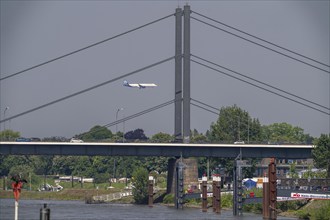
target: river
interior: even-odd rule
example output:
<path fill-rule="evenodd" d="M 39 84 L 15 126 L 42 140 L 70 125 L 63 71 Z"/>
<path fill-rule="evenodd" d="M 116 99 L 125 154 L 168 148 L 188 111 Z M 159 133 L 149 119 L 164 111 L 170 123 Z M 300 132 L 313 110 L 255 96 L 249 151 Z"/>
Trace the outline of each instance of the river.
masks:
<path fill-rule="evenodd" d="M 217 219 L 226 220 L 236 220 L 234 219 L 251 220 L 262 219 L 262 216 L 250 213 L 244 213 L 242 217 L 234 217 L 231 210 L 222 210 L 221 214 L 216 214 L 212 212 L 212 209 L 208 209 L 208 212 L 202 212 L 201 209 L 195 208 L 185 208 L 182 210 L 178 210 L 173 207 L 169 207 L 157 204 L 156 204 L 151 208 L 146 205 L 118 204 L 86 204 L 82 201 L 67 201 L 45 200 L 19 200 L 19 211 L 18 220 L 36 220 L 40 219 L 40 210 L 45 202 L 50 209 L 50 219 L 53 220 L 109 220 L 118 220 L 123 219 L 127 220 L 150 219 L 160 220 L 175 219 L 179 220 L 181 219 L 198 220 L 202 219 L 209 220 Z M 14 199 L 0 199 L 0 220 L 14 220 Z M 277 219 L 290 219 L 286 218 L 280 217 Z"/>

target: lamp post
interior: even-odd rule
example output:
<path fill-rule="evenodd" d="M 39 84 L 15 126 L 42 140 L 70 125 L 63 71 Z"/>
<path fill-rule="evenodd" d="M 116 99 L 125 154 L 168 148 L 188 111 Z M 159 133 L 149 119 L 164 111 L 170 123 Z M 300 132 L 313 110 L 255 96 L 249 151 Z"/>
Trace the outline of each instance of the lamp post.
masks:
<path fill-rule="evenodd" d="M 4 138 L 6 141 L 7 136 L 6 138 L 6 131 L 5 133 L 6 127 L 6 122 L 4 122 L 4 134 L 5 134 Z M 4 119 L 6 119 L 6 111 L 9 110 L 9 107 L 7 106 L 4 111 Z"/>
<path fill-rule="evenodd" d="M 9 110 L 9 107 L 7 106 L 4 111 L 4 119 L 6 119 L 6 111 Z M 4 130 L 6 130 L 5 123 L 4 121 Z"/>
<path fill-rule="evenodd" d="M 115 180 L 116 176 L 116 159 L 114 158 L 113 173 L 113 180 Z M 116 122 L 117 122 L 118 119 L 118 115 L 119 111 L 125 110 L 123 109 L 125 108 L 119 108 L 118 110 L 117 108 L 116 115 Z M 118 126 L 116 123 L 116 135 L 117 135 L 118 131 Z M 110 183 L 111 185 L 111 180 Z M 124 136 L 124 132 L 123 135 Z M 124 137 L 122 138 L 124 139 Z"/>
<path fill-rule="evenodd" d="M 124 110 L 124 108 L 119 108 L 121 109 L 117 109 L 116 116 L 116 121 L 117 123 L 118 117 L 119 110 L 120 111 Z M 118 130 L 118 126 L 116 123 L 116 133 L 117 135 Z"/>

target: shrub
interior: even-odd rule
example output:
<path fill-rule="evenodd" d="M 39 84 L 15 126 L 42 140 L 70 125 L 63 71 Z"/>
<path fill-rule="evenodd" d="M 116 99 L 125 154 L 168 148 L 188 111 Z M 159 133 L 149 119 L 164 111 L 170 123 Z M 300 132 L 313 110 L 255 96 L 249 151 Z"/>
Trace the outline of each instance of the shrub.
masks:
<path fill-rule="evenodd" d="M 147 169 L 141 167 L 139 168 L 133 172 L 132 179 L 133 188 L 132 191 L 133 197 L 136 203 L 141 204 L 146 204 L 148 200 L 148 173 Z"/>
<path fill-rule="evenodd" d="M 168 194 L 164 197 L 163 202 L 163 203 L 168 204 L 174 203 L 174 194 Z"/>

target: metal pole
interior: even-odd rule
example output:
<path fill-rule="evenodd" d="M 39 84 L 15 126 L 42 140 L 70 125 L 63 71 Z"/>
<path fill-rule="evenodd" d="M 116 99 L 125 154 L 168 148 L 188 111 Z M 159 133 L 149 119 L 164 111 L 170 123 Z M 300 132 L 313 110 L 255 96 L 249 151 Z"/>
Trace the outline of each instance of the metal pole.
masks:
<path fill-rule="evenodd" d="M 209 156 L 207 159 L 207 180 L 209 180 Z"/>
<path fill-rule="evenodd" d="M 262 207 L 263 213 L 263 219 L 265 220 L 269 220 L 269 183 L 268 178 L 266 173 L 264 174 L 263 185 L 263 209 Z"/>
<path fill-rule="evenodd" d="M 18 220 L 18 205 L 19 207 L 18 201 L 15 200 L 15 220 Z"/>
<path fill-rule="evenodd" d="M 116 116 L 116 121 L 117 123 L 118 116 L 118 112 L 121 110 L 117 109 Z M 118 125 L 116 124 L 116 135 L 118 132 Z"/>
<path fill-rule="evenodd" d="M 7 139 L 6 130 L 6 122 L 4 122 L 4 141 L 8 140 Z M 4 119 L 6 119 L 6 111 L 10 108 L 7 106 L 4 111 Z"/>
<path fill-rule="evenodd" d="M 121 109 L 117 109 L 116 114 L 116 123 L 118 119 L 118 115 L 119 111 L 121 111 L 125 109 L 123 108 L 119 108 Z M 116 124 L 116 135 L 118 132 L 118 124 Z M 124 117 L 123 116 L 123 118 L 124 118 Z"/>
<path fill-rule="evenodd" d="M 125 136 L 124 138 L 125 130 L 125 121 L 123 120 L 123 139 L 122 141 L 124 144 L 125 140 Z M 123 119 L 125 118 L 125 113 L 123 113 Z"/>
<path fill-rule="evenodd" d="M 176 187 L 175 192 L 176 192 L 175 196 L 175 200 L 176 208 L 179 209 L 183 209 L 183 205 L 184 187 L 184 181 L 183 170 L 184 166 L 182 162 L 178 162 L 176 165 Z"/>
<path fill-rule="evenodd" d="M 271 159 L 268 170 L 269 182 L 269 202 L 270 212 L 269 210 L 271 220 L 276 220 L 277 218 L 276 206 L 277 202 L 277 182 L 276 171 L 275 158 L 271 158 Z"/>
<path fill-rule="evenodd" d="M 233 177 L 233 215 L 236 216 L 237 216 L 237 161 L 236 158 L 234 162 Z"/>
<path fill-rule="evenodd" d="M 190 15 L 191 11 L 189 5 L 185 5 L 184 8 L 184 61 L 183 68 L 184 66 L 183 73 L 183 142 L 185 143 L 189 143 L 190 141 L 190 98 L 191 100 L 190 93 L 190 55 L 191 57 L 190 48 Z"/>
<path fill-rule="evenodd" d="M 175 126 L 174 130 L 175 138 L 178 141 L 182 142 L 182 9 L 177 7 L 176 12 L 176 17 L 175 38 Z"/>

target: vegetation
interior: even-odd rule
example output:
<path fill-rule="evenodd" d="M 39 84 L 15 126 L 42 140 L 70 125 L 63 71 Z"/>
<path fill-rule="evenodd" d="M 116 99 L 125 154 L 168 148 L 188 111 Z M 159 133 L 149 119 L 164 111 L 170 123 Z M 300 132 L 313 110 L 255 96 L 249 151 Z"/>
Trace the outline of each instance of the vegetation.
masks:
<path fill-rule="evenodd" d="M 146 169 L 142 168 L 138 168 L 138 169 L 134 171 L 132 179 L 133 190 L 132 191 L 133 197 L 136 203 L 139 204 L 146 204 L 148 200 L 148 172 Z"/>
<path fill-rule="evenodd" d="M 146 203 L 145 186 L 148 173 L 153 172 L 160 174 L 158 178 L 162 187 L 166 187 L 167 157 L 147 157 L 91 156 L 6 156 L 0 155 L 0 176 L 8 176 L 19 174 L 30 182 L 24 185 L 24 189 L 28 189 L 31 180 L 32 190 L 34 191 L 41 185 L 47 183 L 52 184 L 53 176 L 69 175 L 94 178 L 95 182 L 91 184 L 85 184 L 81 190 L 89 190 L 94 193 L 97 186 L 104 191 L 110 184 L 117 185 L 109 182 L 110 178 L 132 178 L 136 190 L 134 199 L 138 203 Z M 233 143 L 238 140 L 247 143 L 282 144 L 310 144 L 314 142 L 313 156 L 316 167 L 327 170 L 327 177 L 330 178 L 330 134 L 322 135 L 318 138 L 311 137 L 309 134 L 305 134 L 303 129 L 286 123 L 276 123 L 268 125 L 262 125 L 257 118 L 252 118 L 248 112 L 235 105 L 228 107 L 220 108 L 218 120 L 210 125 L 210 129 L 204 134 L 198 132 L 195 128 L 191 132 L 191 143 Z M 96 125 L 86 132 L 73 136 L 88 142 L 117 142 L 121 141 L 132 142 L 170 143 L 175 140 L 173 135 L 160 132 L 149 138 L 145 135 L 143 130 L 139 128 L 128 132 L 124 134 L 120 132 L 114 133 L 106 127 Z M 213 158 L 199 157 L 198 162 L 198 168 L 199 176 L 206 172 L 208 166 L 212 173 L 224 172 L 230 177 L 233 169 L 233 160 L 225 158 Z M 322 219 L 326 219 L 319 215 L 325 215 L 326 210 L 330 210 L 329 205 L 321 206 L 316 206 L 313 210 L 301 209 L 297 212 L 298 216 Z M 20 137 L 20 133 L 8 129 L 0 132 L 0 141 L 13 141 Z M 222 196 L 222 207 L 232 207 L 232 199 L 230 195 Z M 45 137 L 41 141 L 66 142 L 70 139 L 63 137 Z M 300 205 L 288 203 L 281 203 L 278 207 L 284 210 L 296 209 Z M 255 167 L 243 169 L 244 177 L 252 177 Z M 260 206 L 245 206 L 246 210 L 260 212 Z M 61 195 L 65 198 L 71 192 L 64 191 L 60 193 L 52 192 L 46 195 Z M 163 198 L 165 203 L 173 203 L 173 195 L 167 195 Z M 294 163 L 290 168 L 292 175 L 296 174 Z M 76 183 L 73 189 L 79 192 L 81 185 Z M 250 159 L 250 164 L 254 165 L 259 161 Z M 192 204 L 197 204 L 199 200 L 188 200 Z M 71 187 L 69 183 L 64 183 L 66 190 Z M 317 207 L 321 209 L 321 213 L 317 211 Z"/>
<path fill-rule="evenodd" d="M 321 138 L 316 139 L 314 143 L 316 147 L 314 148 L 312 153 L 314 158 L 315 166 L 319 168 L 327 169 L 327 178 L 330 178 L 330 136 L 329 134 L 327 135 L 323 134 L 319 137 Z"/>

